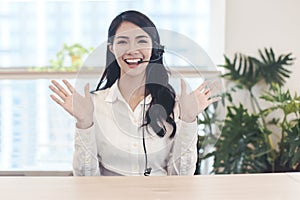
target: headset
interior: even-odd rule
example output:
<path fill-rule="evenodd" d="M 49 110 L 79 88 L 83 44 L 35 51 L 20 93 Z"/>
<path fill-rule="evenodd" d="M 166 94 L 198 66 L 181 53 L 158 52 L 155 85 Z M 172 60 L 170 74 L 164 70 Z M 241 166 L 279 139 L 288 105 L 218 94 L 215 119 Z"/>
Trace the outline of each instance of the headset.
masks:
<path fill-rule="evenodd" d="M 148 60 L 142 60 L 138 61 L 138 64 L 145 63 L 145 62 L 152 63 L 157 61 L 161 59 L 162 59 L 163 53 L 165 52 L 164 50 L 164 46 L 159 44 L 158 43 L 158 47 L 157 48 L 153 48 L 157 50 L 153 53 L 156 53 L 153 55 L 157 54 L 156 56 L 157 58 L 150 60 L 152 59 Z"/>

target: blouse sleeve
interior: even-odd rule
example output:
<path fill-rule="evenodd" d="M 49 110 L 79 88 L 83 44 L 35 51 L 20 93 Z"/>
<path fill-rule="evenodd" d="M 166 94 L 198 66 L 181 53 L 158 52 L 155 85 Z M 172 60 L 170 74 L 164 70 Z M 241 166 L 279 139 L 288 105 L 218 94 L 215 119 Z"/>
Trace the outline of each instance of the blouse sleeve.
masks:
<path fill-rule="evenodd" d="M 196 118 L 195 121 L 190 123 L 184 121 L 177 118 L 177 123 L 176 121 L 177 128 L 176 135 L 175 133 L 173 146 L 171 151 L 167 169 L 168 171 L 168 175 L 193 175 L 195 171 L 196 167 L 197 157 L 197 143 L 198 137 L 197 126 L 197 122 Z"/>
<path fill-rule="evenodd" d="M 97 150 L 95 134 L 95 125 L 94 125 L 89 128 L 85 129 L 80 129 L 76 128 L 74 142 L 75 142 L 73 158 L 73 170 L 74 176 L 95 176 L 100 175 L 98 159 L 97 158 Z"/>

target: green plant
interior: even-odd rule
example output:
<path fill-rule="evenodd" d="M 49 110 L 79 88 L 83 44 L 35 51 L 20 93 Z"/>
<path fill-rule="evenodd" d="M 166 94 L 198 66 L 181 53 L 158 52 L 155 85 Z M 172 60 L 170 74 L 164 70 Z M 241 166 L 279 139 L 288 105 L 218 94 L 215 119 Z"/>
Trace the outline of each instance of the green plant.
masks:
<path fill-rule="evenodd" d="M 94 47 L 86 48 L 81 45 L 82 44 L 76 43 L 72 45 L 63 44 L 62 48 L 56 53 L 56 57 L 55 58 L 50 60 L 50 67 L 35 67 L 30 70 L 41 72 L 39 71 L 75 71 L 79 69 L 83 63 L 83 58 L 94 50 Z"/>
<path fill-rule="evenodd" d="M 215 102 L 207 108 L 205 110 L 198 118 L 198 124 L 203 127 L 202 134 L 199 131 L 198 138 L 197 146 L 198 152 L 198 159 L 196 165 L 196 169 L 195 174 L 202 174 L 201 170 L 203 162 L 206 158 L 206 154 L 210 152 L 212 150 L 218 139 L 218 129 L 217 127 L 219 123 L 217 112 L 216 112 L 218 104 L 219 103 Z"/>
<path fill-rule="evenodd" d="M 300 127 L 299 129 L 300 123 L 299 115 L 300 113 L 300 96 L 294 95 L 294 97 L 291 96 L 289 90 L 283 92 L 281 87 L 277 85 L 271 85 L 271 92 L 267 92 L 266 94 L 261 96 L 261 98 L 275 105 L 268 108 L 263 111 L 265 113 L 270 113 L 274 111 L 281 111 L 283 114 L 281 118 L 277 118 L 273 117 L 269 122 L 269 124 L 273 124 L 280 128 L 280 134 L 281 138 L 279 142 L 279 148 L 276 155 L 277 155 L 274 161 L 274 166 L 273 171 L 300 171 Z"/>
<path fill-rule="evenodd" d="M 291 54 L 283 55 L 276 57 L 272 48 L 263 51 L 259 50 L 259 58 L 248 56 L 241 54 L 235 54 L 232 61 L 225 55 L 225 64 L 220 66 L 226 69 L 226 73 L 221 76 L 225 78 L 230 82 L 235 83 L 233 87 L 228 89 L 223 95 L 229 103 L 227 107 L 227 113 L 224 122 L 221 135 L 215 146 L 215 150 L 203 156 L 202 160 L 213 156 L 214 160 L 213 169 L 213 173 L 246 173 L 269 172 L 292 171 L 300 171 L 300 122 L 299 118 L 300 110 L 300 97 L 296 94 L 292 97 L 289 91 L 282 91 L 282 87 L 285 83 L 285 79 L 289 78 L 291 71 L 286 68 L 293 64 L 294 59 Z M 236 103 L 233 94 L 242 90 L 248 91 L 250 99 L 252 111 L 245 105 L 241 102 Z M 266 91 L 259 98 L 254 95 L 254 87 L 264 83 Z M 278 142 L 278 148 L 273 143 L 272 137 L 276 134 L 280 134 L 280 139 Z M 264 109 L 259 102 L 264 101 L 270 104 Z M 277 133 L 270 128 L 275 125 L 280 131 Z M 282 114 L 278 117 L 278 112 Z"/>
<path fill-rule="evenodd" d="M 56 58 L 51 60 L 50 61 L 51 65 L 54 70 L 60 70 L 64 69 L 69 70 L 76 70 L 81 66 L 83 61 L 82 60 L 84 56 L 90 53 L 93 49 L 94 48 L 86 48 L 84 47 L 80 44 L 77 43 L 69 46 L 67 44 L 63 44 L 63 46 L 61 50 L 56 54 Z M 65 60 L 66 62 L 66 57 L 68 57 L 70 62 L 70 66 L 66 66 Z"/>

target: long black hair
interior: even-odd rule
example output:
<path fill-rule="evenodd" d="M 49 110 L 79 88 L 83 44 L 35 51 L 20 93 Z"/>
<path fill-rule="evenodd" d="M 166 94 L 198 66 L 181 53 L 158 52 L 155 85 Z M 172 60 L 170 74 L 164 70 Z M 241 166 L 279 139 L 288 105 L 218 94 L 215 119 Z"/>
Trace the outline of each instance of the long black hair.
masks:
<path fill-rule="evenodd" d="M 163 64 L 163 47 L 160 43 L 160 38 L 155 25 L 147 16 L 137 11 L 130 10 L 120 13 L 112 22 L 108 31 L 108 44 L 113 44 L 114 36 L 121 23 L 125 21 L 133 23 L 143 29 L 151 38 L 153 47 L 151 57 L 146 69 L 146 75 L 145 90 L 152 98 L 150 105 L 146 112 L 145 119 L 146 117 L 145 123 L 141 125 L 144 126 L 150 125 L 150 126 L 158 136 L 163 137 L 166 133 L 166 128 L 164 125 L 165 121 L 173 127 L 170 137 L 174 137 L 176 130 L 176 124 L 174 120 L 175 92 L 173 88 L 169 83 L 169 75 L 167 70 Z M 120 78 L 120 68 L 113 53 L 109 51 L 109 47 L 107 44 L 106 67 L 95 91 L 102 90 L 109 88 Z"/>

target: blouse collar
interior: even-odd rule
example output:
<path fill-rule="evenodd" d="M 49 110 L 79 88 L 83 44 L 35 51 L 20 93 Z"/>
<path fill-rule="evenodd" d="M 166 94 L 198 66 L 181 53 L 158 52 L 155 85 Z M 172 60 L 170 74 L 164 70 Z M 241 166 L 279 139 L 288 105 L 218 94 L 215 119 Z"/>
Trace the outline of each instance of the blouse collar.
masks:
<path fill-rule="evenodd" d="M 105 99 L 106 102 L 110 102 L 111 103 L 116 102 L 114 101 L 119 100 L 125 102 L 126 102 L 120 91 L 118 85 L 118 81 L 120 80 L 118 80 L 109 88 L 108 89 L 108 93 Z M 150 104 L 150 103 L 152 99 L 152 98 L 150 94 L 146 97 L 145 102 L 146 105 Z M 145 103 L 144 102 L 143 99 L 140 103 L 141 104 Z"/>

